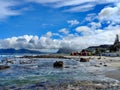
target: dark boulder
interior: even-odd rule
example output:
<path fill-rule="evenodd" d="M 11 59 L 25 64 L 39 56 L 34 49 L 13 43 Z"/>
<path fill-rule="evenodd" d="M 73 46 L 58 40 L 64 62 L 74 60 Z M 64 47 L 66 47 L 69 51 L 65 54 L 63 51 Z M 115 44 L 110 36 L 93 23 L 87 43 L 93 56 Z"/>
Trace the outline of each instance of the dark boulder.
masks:
<path fill-rule="evenodd" d="M 89 62 L 89 58 L 80 58 L 80 62 Z"/>
<path fill-rule="evenodd" d="M 4 65 L 0 65 L 0 70 L 6 69 L 11 67 L 10 66 Z"/>
<path fill-rule="evenodd" d="M 58 68 L 59 68 L 63 67 L 63 63 L 64 65 L 63 61 L 57 61 L 53 63 L 53 67 Z"/>
<path fill-rule="evenodd" d="M 106 63 L 104 66 L 105 67 L 107 67 Z"/>

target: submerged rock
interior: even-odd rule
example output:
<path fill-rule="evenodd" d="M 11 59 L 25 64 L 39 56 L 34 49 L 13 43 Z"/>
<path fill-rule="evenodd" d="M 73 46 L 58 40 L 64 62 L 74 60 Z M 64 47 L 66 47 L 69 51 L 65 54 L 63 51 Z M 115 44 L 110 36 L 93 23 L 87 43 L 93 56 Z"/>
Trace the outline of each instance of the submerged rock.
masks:
<path fill-rule="evenodd" d="M 100 67 L 100 65 L 93 65 L 96 67 Z"/>
<path fill-rule="evenodd" d="M 70 66 L 66 66 L 63 68 L 70 68 Z"/>
<path fill-rule="evenodd" d="M 22 64 L 31 64 L 32 62 L 32 60 L 25 60 L 27 61 L 23 60 L 20 60 L 19 63 Z"/>
<path fill-rule="evenodd" d="M 107 67 L 106 63 L 104 66 L 105 67 Z"/>
<path fill-rule="evenodd" d="M 0 70 L 6 69 L 11 67 L 10 66 L 4 65 L 0 65 Z"/>
<path fill-rule="evenodd" d="M 63 61 L 57 61 L 53 63 L 53 67 L 58 68 L 59 68 L 63 67 L 63 63 L 64 65 Z"/>
<path fill-rule="evenodd" d="M 80 58 L 80 62 L 89 62 L 89 58 Z"/>

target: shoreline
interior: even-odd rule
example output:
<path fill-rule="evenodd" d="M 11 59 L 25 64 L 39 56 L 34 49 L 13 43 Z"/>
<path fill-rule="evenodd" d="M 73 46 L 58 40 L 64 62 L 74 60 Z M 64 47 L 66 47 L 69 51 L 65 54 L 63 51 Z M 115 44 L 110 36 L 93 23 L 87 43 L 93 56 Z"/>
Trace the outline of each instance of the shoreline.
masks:
<path fill-rule="evenodd" d="M 95 60 L 102 63 L 106 63 L 108 65 L 106 66 L 114 69 L 116 70 L 111 70 L 104 73 L 105 76 L 111 78 L 116 79 L 120 81 L 120 58 L 119 60 L 120 57 L 115 57 L 101 56 L 75 56 L 60 54 L 55 55 L 57 54 L 51 54 L 49 55 L 42 55 L 38 56 L 40 55 L 36 56 L 24 56 L 21 58 L 52 58 L 67 59 L 72 59 L 79 60 L 81 58 L 87 58 Z"/>
<path fill-rule="evenodd" d="M 105 73 L 105 76 L 108 77 L 115 79 L 120 81 L 120 70 L 111 70 L 113 71 L 109 71 Z"/>
<path fill-rule="evenodd" d="M 76 76 L 75 82 L 74 80 L 71 82 L 66 83 L 65 82 L 59 83 L 61 82 L 60 78 L 58 83 L 57 81 L 56 84 L 58 84 L 58 86 L 57 88 L 54 84 L 53 86 L 48 85 L 47 87 L 47 81 L 44 82 L 44 86 L 42 82 L 40 81 L 39 83 L 29 84 L 28 86 L 24 85 L 23 87 L 18 87 L 14 88 L 10 87 L 7 88 L 18 89 L 16 88 L 25 89 L 29 89 L 29 87 L 33 87 L 33 88 L 29 90 L 35 89 L 37 88 L 41 90 L 44 90 L 43 87 L 48 88 L 45 90 L 55 90 L 59 88 L 61 90 L 72 90 L 70 89 L 77 90 L 86 90 L 90 88 L 92 89 L 90 90 L 96 90 L 96 88 L 99 88 L 100 90 L 104 89 L 109 90 L 114 90 L 110 88 L 115 88 L 115 90 L 119 90 L 120 88 L 120 59 L 119 59 L 120 57 L 113 57 L 97 56 L 77 56 L 63 55 L 59 54 L 61 55 L 50 55 L 34 56 L 30 57 L 28 56 L 24 58 L 24 55 L 21 59 L 21 57 L 16 57 L 19 59 L 24 61 L 25 60 L 31 60 L 35 61 L 37 60 L 39 61 L 43 59 L 41 58 L 49 58 L 53 60 L 52 58 L 57 58 L 59 60 L 64 60 L 68 59 L 68 61 L 74 60 L 78 62 L 78 64 L 75 68 L 71 66 L 67 67 L 63 67 L 63 70 L 69 69 L 73 69 L 74 71 L 78 68 L 76 67 L 82 68 L 88 72 L 85 73 L 87 73 L 94 77 L 93 78 L 89 80 L 87 79 L 79 80 Z M 81 58 L 89 58 L 90 60 L 90 62 L 81 62 L 77 61 Z M 33 64 L 33 69 L 32 66 L 24 69 L 28 70 L 27 69 L 31 70 L 35 70 L 37 68 L 39 71 L 41 67 L 35 66 L 35 68 Z M 27 65 L 28 64 L 23 64 L 23 66 L 26 65 Z M 79 69 L 76 71 L 80 72 Z M 65 84 L 66 86 L 63 85 L 63 83 L 65 83 Z M 44 59 L 42 60 L 46 60 L 48 59 Z M 94 78 L 95 75 L 95 77 L 98 76 L 96 77 L 98 78 Z M 88 77 L 88 78 L 92 78 L 92 77 Z M 35 58 L 36 60 L 32 59 Z M 47 66 L 46 64 L 45 68 Z M 39 74 L 37 73 L 36 73 L 37 75 Z M 78 77 L 82 78 L 79 76 L 78 76 Z M 50 83 L 52 83 L 51 80 Z M 50 65 L 52 65 L 51 63 Z M 24 66 L 26 67 L 28 66 Z M 0 87 L 1 89 L 1 85 Z M 105 65 L 107 66 L 104 66 Z M 80 89 L 81 88 L 83 89 Z"/>

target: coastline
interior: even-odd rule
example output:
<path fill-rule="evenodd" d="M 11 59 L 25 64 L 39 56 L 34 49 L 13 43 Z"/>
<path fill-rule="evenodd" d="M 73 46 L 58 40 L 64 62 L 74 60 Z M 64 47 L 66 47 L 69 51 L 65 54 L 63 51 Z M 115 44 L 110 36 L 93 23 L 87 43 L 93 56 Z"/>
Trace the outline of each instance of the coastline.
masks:
<path fill-rule="evenodd" d="M 72 56 L 65 54 L 52 54 L 48 55 L 44 55 L 30 56 L 24 56 L 19 58 L 52 58 L 67 59 L 72 59 L 79 60 L 81 58 L 88 58 L 94 60 L 95 60 L 101 63 L 105 63 L 107 66 L 108 67 L 112 69 L 114 69 L 109 71 L 108 71 L 103 74 L 107 77 L 108 77 L 119 80 L 120 82 L 120 58 L 119 60 L 120 57 L 115 57 L 101 56 Z"/>
<path fill-rule="evenodd" d="M 103 63 L 107 64 L 107 67 L 111 68 L 114 70 L 106 71 L 104 74 L 105 76 L 111 78 L 115 79 L 120 81 L 120 58 L 119 60 L 120 57 L 110 57 L 106 56 L 108 57 L 104 56 L 73 56 L 61 54 L 51 54 L 49 55 L 44 55 L 36 56 L 32 56 L 28 57 L 30 56 L 26 57 L 28 56 L 24 56 L 21 58 L 37 58 L 35 57 L 40 58 L 57 58 L 62 59 L 60 58 L 67 59 L 72 59 L 79 60 L 81 58 L 87 58 L 95 60 L 101 63 Z"/>
<path fill-rule="evenodd" d="M 45 87 L 46 89 L 47 90 L 55 90 L 59 88 L 61 90 L 72 90 L 70 89 L 77 90 L 86 90 L 90 88 L 92 89 L 90 90 L 96 90 L 96 88 L 100 89 L 100 90 L 104 89 L 109 90 L 119 90 L 120 88 L 120 68 L 119 62 L 120 64 L 120 57 L 114 57 L 96 56 L 73 56 L 61 54 L 60 55 L 56 55 L 52 54 L 53 55 L 31 56 L 23 57 L 19 57 L 19 59 L 24 61 L 25 60 L 41 61 L 42 60 L 46 62 L 50 62 L 49 61 L 54 59 L 55 60 L 60 60 L 65 61 L 63 60 L 69 61 L 69 64 L 71 61 L 75 61 L 76 63 L 80 63 L 76 66 L 66 66 L 62 68 L 64 69 L 54 69 L 60 71 L 58 72 L 63 72 L 63 71 L 68 69 L 69 73 L 68 75 L 75 75 L 75 76 L 73 80 L 70 80 L 70 78 L 65 79 L 61 78 L 57 80 L 59 81 L 55 81 L 55 85 L 54 86 L 51 80 L 49 83 L 51 84 L 47 84 L 48 82 L 48 81 L 42 82 L 40 81 L 36 83 L 32 84 L 24 85 L 21 87 L 9 87 L 8 85 L 8 88 L 13 89 L 28 89 L 32 90 L 33 89 L 37 89 L 44 90 Z M 32 71 L 36 69 L 41 70 L 42 67 L 43 69 L 47 67 L 48 70 L 49 68 L 48 69 L 49 66 L 52 70 L 51 66 L 52 67 L 50 63 L 50 66 L 46 65 L 43 67 L 38 64 L 32 66 L 31 64 L 29 67 L 29 64 L 20 64 L 23 66 L 19 66 L 18 69 L 20 68 L 24 70 L 28 70 Z M 87 79 L 79 80 L 79 78 L 83 78 L 81 76 L 85 75 L 83 74 L 80 76 L 78 76 L 73 73 L 75 73 L 81 72 L 81 68 L 83 68 L 82 72 L 84 73 L 84 72 L 88 75 Z M 90 62 L 79 62 L 80 58 L 89 58 L 90 60 Z M 37 77 L 39 76 L 39 72 L 35 73 L 37 75 Z M 73 72 L 72 74 L 70 72 L 71 68 Z M 61 74 L 63 78 L 64 75 Z M 23 82 L 21 79 L 19 80 Z M 22 78 L 23 80 L 25 79 L 23 78 Z M 56 86 L 57 83 L 58 86 Z M 1 85 L 0 88 L 2 88 Z M 49 77 L 52 78 L 54 77 Z M 32 89 L 29 88 L 31 87 Z M 55 62 L 54 60 L 53 62 Z M 79 73 L 78 75 L 80 75 Z M 57 77 L 59 77 L 58 75 Z M 24 66 L 25 65 L 27 66 Z M 40 66 L 37 66 L 38 65 Z M 24 68 L 26 69 L 23 69 Z M 80 69 L 77 69 L 78 68 Z M 67 81 L 69 82 L 66 82 Z"/>

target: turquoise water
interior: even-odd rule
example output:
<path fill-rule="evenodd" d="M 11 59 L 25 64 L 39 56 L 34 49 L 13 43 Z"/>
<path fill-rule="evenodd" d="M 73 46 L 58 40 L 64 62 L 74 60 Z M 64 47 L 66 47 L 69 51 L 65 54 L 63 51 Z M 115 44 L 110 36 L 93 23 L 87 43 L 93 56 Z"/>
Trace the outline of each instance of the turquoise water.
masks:
<path fill-rule="evenodd" d="M 62 81 L 66 81 L 70 82 L 76 80 L 89 80 L 87 81 L 94 80 L 101 80 L 106 81 L 108 80 L 110 82 L 114 80 L 106 77 L 102 74 L 108 68 L 100 67 L 102 68 L 94 67 L 94 64 L 98 63 L 93 60 L 90 60 L 92 61 L 86 63 L 82 63 L 73 59 L 63 59 L 47 58 L 33 59 L 17 58 L 11 57 L 10 60 L 11 60 L 15 63 L 13 64 L 8 64 L 12 67 L 11 68 L 3 70 L 0 71 L 0 85 L 1 87 L 14 86 L 18 87 L 21 86 L 30 85 L 43 82 L 51 82 L 52 84 L 56 83 L 56 80 L 59 84 Z M 64 68 L 53 68 L 53 63 L 56 61 L 63 61 L 64 63 Z M 28 64 L 30 63 L 24 64 L 20 64 L 19 61 L 23 61 L 27 62 L 32 61 L 32 63 Z M 97 74 L 97 75 L 94 73 L 95 71 Z"/>

